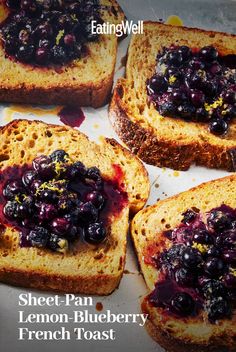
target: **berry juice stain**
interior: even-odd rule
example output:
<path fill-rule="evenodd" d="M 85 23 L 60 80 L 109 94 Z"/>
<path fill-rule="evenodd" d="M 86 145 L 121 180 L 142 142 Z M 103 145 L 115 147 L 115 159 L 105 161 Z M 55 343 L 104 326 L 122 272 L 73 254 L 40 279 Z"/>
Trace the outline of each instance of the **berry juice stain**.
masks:
<path fill-rule="evenodd" d="M 81 108 L 79 107 L 74 107 L 70 106 L 68 107 L 64 107 L 58 114 L 59 118 L 60 116 L 60 121 L 66 125 L 70 126 L 71 127 L 80 127 L 83 122 L 84 122 L 85 118 L 85 116 Z"/>

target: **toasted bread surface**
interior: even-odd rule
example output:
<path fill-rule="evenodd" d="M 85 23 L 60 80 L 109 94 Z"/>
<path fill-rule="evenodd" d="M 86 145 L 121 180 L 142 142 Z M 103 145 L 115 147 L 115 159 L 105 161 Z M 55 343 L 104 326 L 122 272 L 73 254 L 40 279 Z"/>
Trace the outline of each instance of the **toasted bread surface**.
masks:
<path fill-rule="evenodd" d="M 104 177 L 112 179 L 115 175 L 113 165 L 120 164 L 124 174 L 123 178 L 124 188 L 128 195 L 128 203 L 118 215 L 111 215 L 108 238 L 105 242 L 97 246 L 91 246 L 80 240 L 67 254 L 58 254 L 45 249 L 19 247 L 19 233 L 11 227 L 6 228 L 0 239 L 0 280 L 15 285 L 32 287 L 45 290 L 53 290 L 91 294 L 110 294 L 117 286 L 124 270 L 129 212 L 136 212 L 143 207 L 149 194 L 149 183 L 146 171 L 140 161 L 112 139 L 104 139 L 100 146 L 90 141 L 85 135 L 70 127 L 49 125 L 36 121 L 16 120 L 0 129 L 1 138 L 0 143 L 0 167 L 1 171 L 10 166 L 16 165 L 31 164 L 33 159 L 37 156 L 44 154 L 48 155 L 56 149 L 65 149 L 73 160 L 78 160 L 84 163 L 86 167 L 97 166 Z"/>
<path fill-rule="evenodd" d="M 133 35 L 128 52 L 128 59 L 126 69 L 126 78 L 121 78 L 115 87 L 109 114 L 112 125 L 119 136 L 128 147 L 144 161 L 153 165 L 169 167 L 174 169 L 187 170 L 192 163 L 214 168 L 226 169 L 231 171 L 235 169 L 236 129 L 236 121 L 232 122 L 227 135 L 220 137 L 216 136 L 209 132 L 207 124 L 194 122 L 187 122 L 181 119 L 165 117 L 161 116 L 152 104 L 147 104 L 146 81 L 155 73 L 156 55 L 160 49 L 173 45 L 187 45 L 193 48 L 200 48 L 204 46 L 212 45 L 216 47 L 222 55 L 236 54 L 236 35 L 182 27 L 175 27 L 155 22 L 145 22 L 143 35 Z"/>
<path fill-rule="evenodd" d="M 6 57 L 3 47 L 0 44 L 0 73 L 1 77 L 0 90 L 0 100 L 3 102 L 16 102 L 30 104 L 34 103 L 39 104 L 56 104 L 86 106 L 98 107 L 103 105 L 107 102 L 112 88 L 117 49 L 117 37 L 114 35 L 100 35 L 98 42 L 88 43 L 88 55 L 81 59 L 75 60 L 70 64 L 57 69 L 51 68 L 44 68 L 23 64 L 10 59 Z M 118 24 L 124 19 L 124 14 L 116 0 L 101 0 L 102 9 L 101 14 L 103 21 Z M 7 10 L 3 0 L 0 0 L 0 24 L 7 16 Z"/>
<path fill-rule="evenodd" d="M 190 190 L 146 208 L 138 213 L 133 220 L 131 227 L 131 233 L 142 271 L 149 290 L 153 290 L 159 274 L 158 270 L 151 265 L 147 264 L 144 259 L 147 249 L 150 245 L 155 246 L 157 254 L 161 252 L 166 248 L 170 248 L 171 242 L 163 235 L 163 231 L 174 228 L 179 225 L 182 219 L 182 213 L 188 209 L 193 207 L 198 208 L 202 214 L 225 203 L 233 208 L 236 208 L 236 198 L 235 194 L 236 182 L 236 174 L 230 176 L 203 184 Z M 147 325 L 147 329 L 152 337 L 161 345 L 170 352 L 191 351 L 236 351 L 236 312 L 234 312 L 232 319 L 227 319 L 220 321 L 216 324 L 211 324 L 205 316 L 204 312 L 194 318 L 177 318 L 174 316 L 166 314 L 165 309 L 153 307 L 146 297 L 142 300 L 142 311 L 150 315 Z"/>

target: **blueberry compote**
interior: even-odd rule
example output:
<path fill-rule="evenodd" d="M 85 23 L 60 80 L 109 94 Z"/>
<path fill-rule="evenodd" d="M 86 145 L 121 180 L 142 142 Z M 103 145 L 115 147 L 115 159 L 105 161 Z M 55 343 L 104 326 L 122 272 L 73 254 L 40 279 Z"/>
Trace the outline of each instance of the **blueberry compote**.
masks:
<path fill-rule="evenodd" d="M 204 47 L 199 50 L 189 48 L 188 46 L 172 46 L 169 48 L 164 48 L 157 56 L 156 72 L 151 78 L 147 80 L 147 93 L 151 101 L 162 116 L 175 117 L 181 118 L 187 121 L 203 122 L 208 124 L 209 131 L 216 135 L 223 135 L 227 133 L 230 123 L 236 116 L 236 55 L 220 56 L 216 48 L 212 46 Z"/>
<path fill-rule="evenodd" d="M 67 64 L 76 59 L 78 59 L 87 52 L 86 47 L 86 43 L 98 40 L 98 35 L 92 34 L 91 25 L 92 20 L 102 23 L 100 16 L 100 7 L 99 0 L 47 0 L 43 1 L 39 0 L 6 0 L 5 3 L 10 13 L 1 26 L 2 42 L 7 55 L 21 62 L 47 67 L 53 65 L 62 65 Z"/>
<path fill-rule="evenodd" d="M 5 169 L 0 176 L 0 222 L 6 226 L 12 226 L 20 232 L 20 243 L 22 247 L 31 246 L 45 248 L 64 253 L 77 240 L 82 237 L 87 243 L 96 245 L 104 241 L 109 234 L 109 224 L 111 217 L 119 214 L 127 203 L 127 196 L 122 187 L 122 169 L 117 165 L 113 165 L 115 177 L 111 180 L 103 178 L 97 167 L 86 168 L 80 161 L 73 162 L 64 150 L 56 150 L 49 156 L 42 155 L 34 159 L 31 166 L 15 167 Z"/>
<path fill-rule="evenodd" d="M 149 302 L 154 306 L 163 308 L 168 312 L 180 317 L 194 316 L 204 310 L 206 313 L 209 321 L 213 323 L 221 319 L 230 318 L 236 302 L 236 210 L 224 205 L 220 207 L 213 209 L 207 214 L 201 214 L 195 210 L 189 209 L 183 215 L 183 219 L 180 225 L 174 229 L 164 233 L 164 237 L 170 244 L 167 249 L 155 255 L 155 250 L 148 249 L 146 260 L 160 270 L 160 275 L 153 291 L 148 297 Z M 151 258 L 147 258 L 149 256 L 152 251 Z"/>

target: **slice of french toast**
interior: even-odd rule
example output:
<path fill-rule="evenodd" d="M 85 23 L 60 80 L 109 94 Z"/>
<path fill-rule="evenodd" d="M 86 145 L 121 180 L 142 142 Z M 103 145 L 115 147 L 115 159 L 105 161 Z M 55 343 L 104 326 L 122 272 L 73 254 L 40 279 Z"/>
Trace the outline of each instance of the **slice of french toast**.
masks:
<path fill-rule="evenodd" d="M 13 43 L 5 44 L 9 46 L 8 50 L 13 55 L 7 55 L 3 43 L 6 42 L 9 35 L 7 34 L 0 46 L 0 60 L 1 64 L 0 72 L 1 76 L 0 93 L 0 100 L 3 102 L 16 102 L 30 104 L 53 104 L 87 106 L 98 107 L 103 105 L 107 102 L 112 88 L 117 49 L 117 39 L 116 35 L 99 35 L 97 40 L 91 39 L 86 45 L 84 52 L 81 57 L 73 58 L 67 63 L 63 64 L 63 55 L 64 51 L 78 44 L 74 44 L 75 36 L 79 37 L 82 33 L 78 33 L 76 28 L 73 34 L 66 37 L 67 28 L 63 18 L 61 26 L 58 25 L 58 34 L 56 38 L 50 37 L 42 31 L 47 31 L 48 25 L 47 18 L 39 23 L 39 29 L 42 39 L 40 43 L 41 47 L 36 52 L 40 60 L 40 64 L 31 63 L 26 60 L 27 52 L 20 56 L 21 60 L 15 60 L 15 46 L 18 39 L 18 33 Z M 94 1 L 94 6 L 99 3 L 99 15 L 102 21 L 114 24 L 120 23 L 125 17 L 123 11 L 115 0 L 102 0 L 100 1 Z M 22 45 L 19 50 L 29 50 L 34 47 L 34 42 L 28 40 L 29 32 L 32 24 L 24 24 L 23 35 L 27 37 L 23 39 Z M 54 56 L 60 61 L 58 65 L 46 65 L 49 56 L 43 47 L 47 48 L 55 44 Z M 9 13 L 9 9 L 5 6 L 5 0 L 0 0 L 0 22 L 3 26 Z M 75 21 L 86 20 L 84 18 L 76 19 L 76 9 L 71 15 L 70 22 Z M 38 41 L 39 37 L 33 33 L 32 37 Z M 36 21 L 40 21 L 40 15 L 37 15 L 38 18 L 32 17 Z M 24 14 L 20 14 L 20 20 L 24 21 Z M 44 16 L 46 17 L 48 13 L 46 8 Z M 68 40 L 67 46 L 62 42 Z M 54 28 L 60 20 L 56 20 Z M 68 51 L 66 58 L 72 52 Z M 55 9 L 53 7 L 53 11 L 57 17 Z M 46 22 L 46 27 L 42 29 L 40 26 L 45 26 Z M 88 32 L 88 37 L 93 35 Z M 15 26 L 19 19 L 15 20 Z M 11 31 L 11 28 L 4 30 Z M 91 7 L 91 2 L 87 5 Z M 87 27 L 90 28 L 90 22 Z"/>
<path fill-rule="evenodd" d="M 169 48 L 174 49 L 183 46 L 188 46 L 194 53 L 206 46 L 214 46 L 222 56 L 231 55 L 235 69 L 236 36 L 228 34 L 183 27 L 178 27 L 152 22 L 145 22 L 143 35 L 133 35 L 128 52 L 128 59 L 126 69 L 126 77 L 118 80 L 110 107 L 110 120 L 115 130 L 124 143 L 143 160 L 149 164 L 177 169 L 186 170 L 194 163 L 212 168 L 221 168 L 231 170 L 235 170 L 236 127 L 235 118 L 230 123 L 228 132 L 220 136 L 210 132 L 208 123 L 202 122 L 200 117 L 194 120 L 191 116 L 195 107 L 186 103 L 178 108 L 178 114 L 186 114 L 185 118 L 169 115 L 167 110 L 164 117 L 153 103 L 147 93 L 147 80 L 153 76 L 158 65 L 158 54 Z M 169 79 L 168 84 L 174 86 L 179 82 L 178 77 L 173 74 Z M 159 102 L 159 108 L 164 110 L 164 104 L 168 94 L 168 91 L 162 102 Z M 182 93 L 186 99 L 185 94 L 196 93 L 188 89 Z M 205 70 L 198 70 L 199 75 L 205 76 Z M 197 108 L 196 114 L 206 113 L 203 107 L 200 112 Z M 171 102 L 166 108 L 170 110 L 173 106 Z M 177 99 L 175 88 L 173 97 Z M 212 108 L 205 105 L 208 111 Z M 218 120 L 221 125 L 226 123 Z M 180 80 L 186 78 L 185 74 Z M 221 100 L 217 103 L 223 104 Z M 207 81 L 203 83 L 210 84 Z M 208 94 L 208 88 L 205 93 Z"/>
<path fill-rule="evenodd" d="M 227 290 L 221 282 L 226 274 L 221 272 L 222 268 L 218 267 L 214 273 L 208 270 L 212 266 L 212 259 L 215 254 L 220 256 L 213 261 L 217 262 L 224 251 L 224 242 L 218 243 L 219 253 L 214 252 L 214 246 L 212 240 L 216 241 L 214 230 L 218 229 L 218 238 L 216 242 L 223 238 L 226 230 L 223 225 L 234 228 L 233 248 L 235 248 L 235 223 L 231 217 L 232 214 L 235 222 L 236 197 L 235 195 L 236 175 L 227 177 L 206 183 L 144 209 L 135 216 L 131 225 L 131 232 L 138 258 L 148 289 L 151 293 L 142 300 L 142 311 L 149 315 L 146 327 L 152 338 L 168 351 L 174 352 L 195 351 L 236 351 L 236 334 L 235 291 L 231 292 L 232 303 L 230 316 L 226 308 L 218 312 L 217 304 L 224 302 L 228 296 Z M 228 225 L 222 221 L 222 214 L 227 214 L 230 219 Z M 227 262 L 225 269 L 227 272 L 229 264 L 235 268 L 235 264 Z M 194 262 L 194 257 L 199 259 L 199 255 L 204 262 Z M 235 272 L 232 268 L 232 277 L 235 285 Z M 192 255 L 186 252 L 187 245 Z M 176 302 L 176 298 L 178 294 L 181 299 Z M 203 233 L 206 238 L 200 239 Z M 196 311 L 192 311 L 194 303 Z M 182 245 L 185 251 L 181 253 Z M 200 304 L 199 297 L 203 300 Z M 196 308 L 199 303 L 201 308 Z M 191 257 L 191 263 L 187 260 Z M 182 255 L 181 260 L 178 255 Z"/>
<path fill-rule="evenodd" d="M 74 129 L 64 126 L 49 125 L 38 121 L 15 120 L 1 129 L 0 177 L 1 193 L 1 222 L 3 226 L 0 238 L 0 281 L 15 285 L 35 288 L 45 290 L 54 290 L 68 292 L 105 295 L 110 293 L 118 286 L 124 269 L 126 250 L 126 239 L 130 212 L 135 213 L 143 207 L 149 195 L 149 182 L 146 170 L 140 161 L 127 150 L 123 148 L 113 139 L 104 139 L 100 146 L 90 141 L 85 135 Z M 108 198 L 106 207 L 114 203 L 106 218 L 107 236 L 105 241 L 92 245 L 85 241 L 82 234 L 67 252 L 59 253 L 46 248 L 20 245 L 20 230 L 24 232 L 24 227 L 13 226 L 5 219 L 3 206 L 6 202 L 3 197 L 3 187 L 8 183 L 7 179 L 17 178 L 20 169 L 26 165 L 30 166 L 35 158 L 44 155 L 48 156 L 56 150 L 63 150 L 69 154 L 70 160 L 83 163 L 86 168 L 97 167 L 105 181 Z M 85 184 L 82 184 L 78 194 L 84 190 Z M 114 179 L 119 186 L 118 191 L 114 185 Z M 60 196 L 55 208 L 59 209 Z M 36 195 L 39 189 L 45 190 L 36 185 Z M 55 190 L 55 188 L 46 188 L 46 191 Z M 11 174 L 10 170 L 15 170 Z M 35 213 L 30 216 L 35 217 Z M 39 220 L 38 216 L 35 221 Z M 19 201 L 19 197 L 15 200 Z"/>

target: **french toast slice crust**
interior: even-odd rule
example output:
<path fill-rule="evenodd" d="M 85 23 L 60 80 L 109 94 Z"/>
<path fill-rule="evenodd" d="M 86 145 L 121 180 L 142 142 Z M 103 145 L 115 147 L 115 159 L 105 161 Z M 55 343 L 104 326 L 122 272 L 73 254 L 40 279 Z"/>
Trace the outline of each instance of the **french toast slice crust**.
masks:
<path fill-rule="evenodd" d="M 10 166 L 16 165 L 31 164 L 35 156 L 48 155 L 59 148 L 68 152 L 73 161 L 81 161 L 88 167 L 96 166 L 100 169 L 102 176 L 113 179 L 115 175 L 112 165 L 116 164 L 120 165 L 123 171 L 124 190 L 128 193 L 128 202 L 119 214 L 111 217 L 109 233 L 106 241 L 97 246 L 91 246 L 81 240 L 66 254 L 55 253 L 48 250 L 33 247 L 29 248 L 19 248 L 19 233 L 11 227 L 6 228 L 0 238 L 0 281 L 15 285 L 46 290 L 54 290 L 64 292 L 105 295 L 110 293 L 118 286 L 124 269 L 126 250 L 126 239 L 128 227 L 129 213 L 135 213 L 143 207 L 149 195 L 149 182 L 146 170 L 140 161 L 127 150 L 123 148 L 113 139 L 104 139 L 100 145 L 90 141 L 85 135 L 70 127 L 50 125 L 37 121 L 16 120 L 0 129 L 0 167 L 1 171 Z"/>
<path fill-rule="evenodd" d="M 194 163 L 212 168 L 226 169 L 230 171 L 235 170 L 236 128 L 236 120 L 232 121 L 227 135 L 223 137 L 216 136 L 209 132 L 207 124 L 195 122 L 187 122 L 181 119 L 165 117 L 161 116 L 152 104 L 147 104 L 146 80 L 152 76 L 155 71 L 157 53 L 160 49 L 174 45 L 187 45 L 193 48 L 200 48 L 211 45 L 215 46 L 222 55 L 236 54 L 236 35 L 182 27 L 175 27 L 155 22 L 145 22 L 143 35 L 133 35 L 128 52 L 128 59 L 126 69 L 126 78 L 119 79 L 115 87 L 109 111 L 110 120 L 117 134 L 128 147 L 144 161 L 149 164 L 182 170 L 186 170 Z"/>
<path fill-rule="evenodd" d="M 236 208 L 236 198 L 235 194 L 236 182 L 236 175 L 232 175 L 227 177 L 202 184 L 199 186 L 165 200 L 159 202 L 154 205 L 144 209 L 137 214 L 134 218 L 131 225 L 131 234 L 138 257 L 139 263 L 149 291 L 153 290 L 159 274 L 158 270 L 145 262 L 144 256 L 149 245 L 154 245 L 158 253 L 164 249 L 170 247 L 171 243 L 162 233 L 168 229 L 172 229 L 179 225 L 182 219 L 182 213 L 188 209 L 195 207 L 203 213 L 221 205 L 223 203 L 233 208 Z M 227 319 L 220 321 L 216 324 L 211 324 L 205 318 L 203 321 L 203 315 L 199 315 L 195 318 L 177 318 L 170 315 L 166 315 L 164 309 L 153 307 L 145 297 L 142 301 L 141 306 L 143 312 L 149 315 L 146 326 L 147 330 L 154 340 L 156 341 L 168 351 L 172 352 L 199 351 L 236 351 L 236 313 L 235 311 L 231 320 Z"/>
<path fill-rule="evenodd" d="M 20 63 L 6 57 L 2 44 L 0 46 L 0 73 L 1 77 L 0 90 L 0 101 L 30 104 L 55 104 L 99 107 L 107 103 L 112 88 L 117 49 L 117 37 L 114 35 L 100 35 L 98 42 L 88 43 L 88 55 L 78 60 L 74 60 L 71 64 L 63 66 L 56 70 L 52 68 L 43 68 Z M 124 20 L 125 16 L 121 8 L 115 0 L 101 0 L 102 9 L 101 10 L 101 16 L 105 22 L 117 24 Z M 8 11 L 4 4 L 4 0 L 0 0 L 0 24 L 7 17 Z"/>

